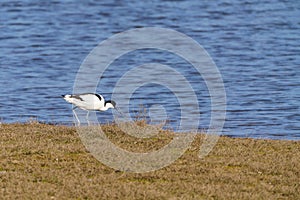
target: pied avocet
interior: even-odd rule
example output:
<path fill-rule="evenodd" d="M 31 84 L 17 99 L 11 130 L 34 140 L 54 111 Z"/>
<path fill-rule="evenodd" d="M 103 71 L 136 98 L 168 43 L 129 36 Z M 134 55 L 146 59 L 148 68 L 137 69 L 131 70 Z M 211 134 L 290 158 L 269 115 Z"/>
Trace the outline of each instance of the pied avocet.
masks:
<path fill-rule="evenodd" d="M 86 118 L 89 125 L 88 117 L 89 113 L 89 111 L 105 111 L 109 109 L 110 108 L 116 108 L 116 104 L 115 101 L 110 100 L 106 101 L 105 100 L 102 95 L 93 93 L 85 93 L 81 94 L 72 94 L 62 95 L 62 96 L 67 102 L 71 103 L 76 106 L 73 108 L 73 112 L 80 126 L 80 122 L 75 111 L 75 109 L 79 108 L 87 111 L 87 115 Z"/>

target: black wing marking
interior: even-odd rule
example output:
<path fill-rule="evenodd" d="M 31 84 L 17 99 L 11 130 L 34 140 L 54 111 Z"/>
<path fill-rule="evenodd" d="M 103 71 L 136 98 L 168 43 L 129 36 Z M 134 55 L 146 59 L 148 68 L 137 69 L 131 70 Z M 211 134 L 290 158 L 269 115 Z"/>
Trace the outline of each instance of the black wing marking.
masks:
<path fill-rule="evenodd" d="M 102 100 L 101 96 L 98 94 L 93 94 L 98 97 L 100 101 Z"/>
<path fill-rule="evenodd" d="M 71 95 L 71 98 L 73 98 L 77 99 L 81 101 L 83 101 L 83 99 L 79 96 L 81 95 Z"/>
<path fill-rule="evenodd" d="M 77 99 L 81 101 L 83 101 L 83 99 L 79 96 L 88 95 L 95 95 L 101 102 L 102 99 L 100 95 L 99 94 L 91 93 L 84 93 L 80 94 L 75 94 L 71 95 L 71 97 Z"/>

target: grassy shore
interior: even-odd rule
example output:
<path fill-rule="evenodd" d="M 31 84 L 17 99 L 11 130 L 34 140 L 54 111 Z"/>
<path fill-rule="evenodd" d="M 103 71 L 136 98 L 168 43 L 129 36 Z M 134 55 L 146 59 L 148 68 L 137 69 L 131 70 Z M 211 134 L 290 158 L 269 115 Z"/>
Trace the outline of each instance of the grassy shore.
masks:
<path fill-rule="evenodd" d="M 287 141 L 246 139 L 221 137 L 211 153 L 203 159 L 198 159 L 198 152 L 203 136 L 199 135 L 185 154 L 168 167 L 152 172 L 138 174 L 117 171 L 104 165 L 93 157 L 85 148 L 78 136 L 75 128 L 71 127 L 48 125 L 36 123 L 26 124 L 0 124 L 0 199 L 133 199 L 300 199 L 300 141 Z M 124 134 L 115 125 L 104 125 L 103 129 L 111 141 L 123 148 L 133 151 L 147 150 L 161 147 L 171 140 L 174 133 L 163 131 L 151 140 L 135 139 Z"/>

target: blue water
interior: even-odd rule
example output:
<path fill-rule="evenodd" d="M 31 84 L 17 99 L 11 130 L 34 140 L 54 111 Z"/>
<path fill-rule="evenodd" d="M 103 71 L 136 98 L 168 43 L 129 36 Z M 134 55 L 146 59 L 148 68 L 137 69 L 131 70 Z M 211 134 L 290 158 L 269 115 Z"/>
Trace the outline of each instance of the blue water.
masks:
<path fill-rule="evenodd" d="M 300 140 L 300 2 L 296 0 L 285 1 L 279 0 L 268 0 L 264 1 L 254 0 L 243 1 L 238 0 L 202 1 L 195 0 L 189 1 L 100 1 L 93 0 L 85 1 L 36 1 L 32 0 L 18 1 L 7 1 L 0 1 L 0 88 L 0 122 L 25 122 L 32 118 L 46 123 L 71 124 L 73 119 L 70 105 L 66 103 L 60 98 L 60 94 L 71 93 L 77 72 L 81 64 L 90 51 L 102 41 L 115 34 L 129 29 L 154 26 L 173 29 L 191 37 L 204 47 L 213 59 L 221 73 L 227 95 L 227 115 L 223 134 L 228 136 Z M 198 83 L 197 94 L 201 112 L 201 123 L 198 129 L 207 129 L 210 116 L 210 99 L 204 82 L 200 77 L 193 79 L 193 70 L 188 64 L 176 57 L 162 52 L 142 50 L 120 58 L 110 66 L 113 73 L 105 73 L 96 90 L 109 99 L 115 83 L 123 70 L 113 70 L 115 66 L 122 66 L 126 69 L 149 62 L 184 66 L 178 70 L 186 76 Z M 176 128 L 180 119 L 180 111 L 177 100 L 168 89 L 162 86 L 148 84 L 134 92 L 129 112 L 135 113 L 141 104 L 146 108 L 152 105 L 162 104 L 165 108 L 171 127 Z M 112 120 L 110 112 L 97 114 L 99 121 L 104 122 Z"/>

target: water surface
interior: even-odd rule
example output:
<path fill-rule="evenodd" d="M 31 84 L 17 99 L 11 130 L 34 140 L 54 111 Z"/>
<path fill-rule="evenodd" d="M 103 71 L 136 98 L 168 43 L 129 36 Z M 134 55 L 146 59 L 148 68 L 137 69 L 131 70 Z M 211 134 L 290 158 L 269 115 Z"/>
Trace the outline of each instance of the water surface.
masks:
<path fill-rule="evenodd" d="M 129 1 L 39 1 L 28 0 L 24 1 L 0 1 L 0 70 L 0 118 L 2 122 L 24 122 L 32 118 L 48 123 L 72 124 L 71 105 L 67 104 L 60 98 L 60 94 L 71 93 L 76 74 L 82 62 L 88 54 L 98 43 L 114 34 L 133 28 L 154 26 L 177 30 L 193 38 L 206 49 L 217 65 L 222 75 L 227 95 L 227 116 L 223 134 L 231 136 L 282 139 L 300 139 L 300 3 L 296 0 L 292 1 L 270 0 L 263 1 L 253 0 L 245 1 L 235 0 L 205 1 L 153 1 L 149 2 L 128 0 Z M 201 123 L 198 129 L 207 129 L 210 116 L 210 101 L 206 86 L 202 78 L 194 75 L 193 68 L 182 59 L 164 52 L 141 50 L 121 57 L 113 63 L 109 71 L 100 80 L 97 90 L 109 99 L 115 83 L 124 71 L 144 63 L 155 62 L 172 66 L 182 74 L 192 79 L 201 110 Z M 164 106 L 171 126 L 175 129 L 180 119 L 180 111 L 177 101 L 172 92 L 162 86 L 148 84 L 137 90 L 133 95 L 130 109 L 132 113 L 139 109 L 140 104 L 147 108 L 160 104 Z M 100 122 L 106 122 L 112 120 L 110 112 L 97 114 Z"/>

